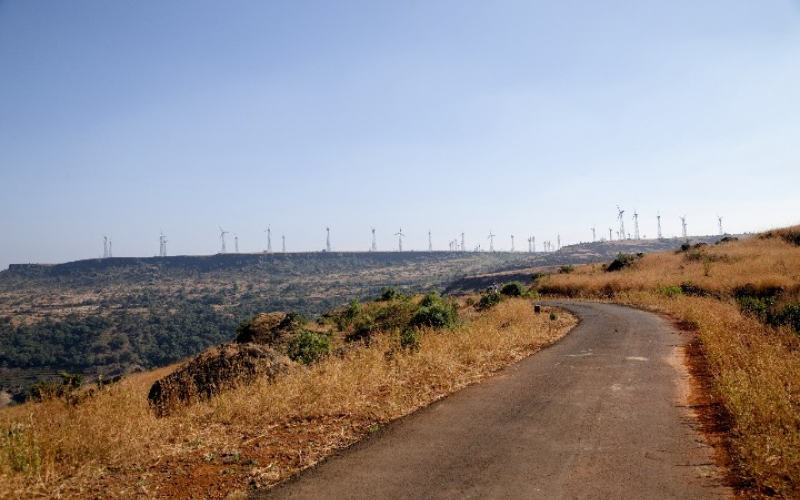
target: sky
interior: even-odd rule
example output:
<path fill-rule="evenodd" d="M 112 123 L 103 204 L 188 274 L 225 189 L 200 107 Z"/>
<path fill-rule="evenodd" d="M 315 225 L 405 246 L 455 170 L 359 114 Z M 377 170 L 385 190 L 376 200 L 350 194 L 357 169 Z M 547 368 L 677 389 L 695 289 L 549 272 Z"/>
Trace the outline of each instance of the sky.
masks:
<path fill-rule="evenodd" d="M 402 2 L 297 0 L 138 0 L 132 3 L 103 0 L 0 0 L 0 270 L 12 263 L 57 263 L 103 256 L 103 235 L 111 237 L 114 256 L 157 256 L 161 230 L 167 236 L 168 255 L 212 254 L 221 251 L 220 227 L 226 231 L 227 251 L 255 252 L 267 249 L 267 226 L 271 229 L 273 250 L 280 250 L 283 235 L 289 252 L 323 250 L 329 226 L 333 251 L 368 251 L 374 227 L 379 251 L 396 249 L 401 228 L 404 250 L 427 250 L 429 231 L 436 250 L 465 234 L 466 247 L 488 249 L 490 231 L 497 250 L 527 249 L 527 238 L 571 244 L 599 238 L 618 228 L 617 207 L 623 210 L 626 229 L 632 233 L 636 211 L 642 237 L 654 237 L 659 214 L 664 236 L 680 236 L 683 215 L 690 234 L 716 234 L 720 215 L 726 232 L 741 233 L 800 223 L 800 1 L 694 0 L 651 1 L 407 0 Z"/>

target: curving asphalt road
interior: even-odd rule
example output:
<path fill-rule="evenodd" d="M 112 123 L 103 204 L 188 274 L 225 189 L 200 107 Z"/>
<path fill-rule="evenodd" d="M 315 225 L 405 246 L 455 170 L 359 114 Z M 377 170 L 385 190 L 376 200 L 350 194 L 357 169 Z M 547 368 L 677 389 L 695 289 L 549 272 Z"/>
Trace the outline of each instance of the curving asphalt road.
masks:
<path fill-rule="evenodd" d="M 705 499 L 732 498 L 732 493 L 722 485 L 710 451 L 693 425 L 693 417 L 685 405 L 687 372 L 681 361 L 680 346 L 690 340 L 653 314 L 612 305 L 567 302 L 554 304 L 578 314 L 582 323 L 557 344 L 511 367 L 484 382 L 457 393 L 394 424 L 287 483 L 252 498 L 265 499 Z"/>

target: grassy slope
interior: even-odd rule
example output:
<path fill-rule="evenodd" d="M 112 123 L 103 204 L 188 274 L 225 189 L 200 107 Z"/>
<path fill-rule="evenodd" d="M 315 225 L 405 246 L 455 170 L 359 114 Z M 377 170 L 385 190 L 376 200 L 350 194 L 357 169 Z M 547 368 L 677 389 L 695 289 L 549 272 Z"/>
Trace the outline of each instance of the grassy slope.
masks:
<path fill-rule="evenodd" d="M 264 487 L 280 481 L 385 424 L 472 383 L 562 337 L 576 322 L 568 315 L 535 314 L 529 300 L 510 299 L 482 314 L 462 303 L 459 312 L 462 324 L 453 330 L 422 332 L 419 352 L 398 351 L 390 334 L 376 334 L 368 346 L 355 347 L 312 366 L 297 365 L 275 383 L 258 383 L 227 393 L 159 420 L 148 410 L 146 395 L 151 384 L 171 369 L 136 375 L 75 407 L 58 400 L 0 410 L 0 498 L 54 497 L 65 498 L 189 498 L 191 494 L 213 498 L 243 498 L 250 487 Z"/>
<path fill-rule="evenodd" d="M 776 307 L 797 303 L 800 289 L 800 246 L 790 243 L 791 235 L 800 235 L 800 226 L 744 240 L 691 250 L 687 252 L 648 255 L 621 271 L 607 273 L 601 265 L 582 266 L 570 274 L 553 275 L 540 282 L 539 289 L 550 294 L 589 298 L 600 298 L 668 314 L 698 332 L 714 383 L 714 389 L 731 415 L 730 443 L 734 479 L 747 495 L 757 497 L 800 498 L 800 335 L 787 326 L 774 327 L 766 325 L 754 315 L 742 312 L 736 297 L 745 292 L 755 295 L 771 296 Z"/>

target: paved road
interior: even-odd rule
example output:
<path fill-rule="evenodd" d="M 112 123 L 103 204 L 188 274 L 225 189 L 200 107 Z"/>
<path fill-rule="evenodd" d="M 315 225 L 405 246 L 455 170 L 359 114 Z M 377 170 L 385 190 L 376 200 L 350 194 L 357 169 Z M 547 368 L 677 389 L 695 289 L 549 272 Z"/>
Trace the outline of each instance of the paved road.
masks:
<path fill-rule="evenodd" d="M 680 361 L 680 345 L 688 340 L 655 315 L 627 308 L 602 304 L 561 303 L 581 318 L 581 325 L 555 345 L 501 372 L 498 376 L 464 390 L 386 428 L 382 432 L 283 485 L 256 497 L 264 499 L 705 499 L 732 497 L 729 491 L 720 485 L 710 452 L 692 426 L 692 417 L 684 405 L 687 373 Z"/>

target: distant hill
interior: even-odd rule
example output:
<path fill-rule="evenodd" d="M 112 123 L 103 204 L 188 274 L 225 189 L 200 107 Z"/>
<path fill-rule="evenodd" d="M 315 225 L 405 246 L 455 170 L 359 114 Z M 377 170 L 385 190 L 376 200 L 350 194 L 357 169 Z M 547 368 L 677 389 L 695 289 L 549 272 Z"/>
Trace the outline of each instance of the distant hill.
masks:
<path fill-rule="evenodd" d="M 459 287 L 474 276 L 552 266 L 609 261 L 619 252 L 655 252 L 678 248 L 680 239 L 590 243 L 568 246 L 552 253 L 490 252 L 325 252 L 93 259 L 54 265 L 20 264 L 0 272 L 0 389 L 17 394 L 41 377 L 48 377 L 63 371 L 88 375 L 113 376 L 140 369 L 147 369 L 175 362 L 233 338 L 240 323 L 263 311 L 291 311 L 312 317 L 347 303 L 350 299 L 375 297 L 387 285 L 406 292 L 445 291 L 455 292 L 476 287 Z M 714 236 L 691 240 L 696 241 L 716 241 Z"/>

